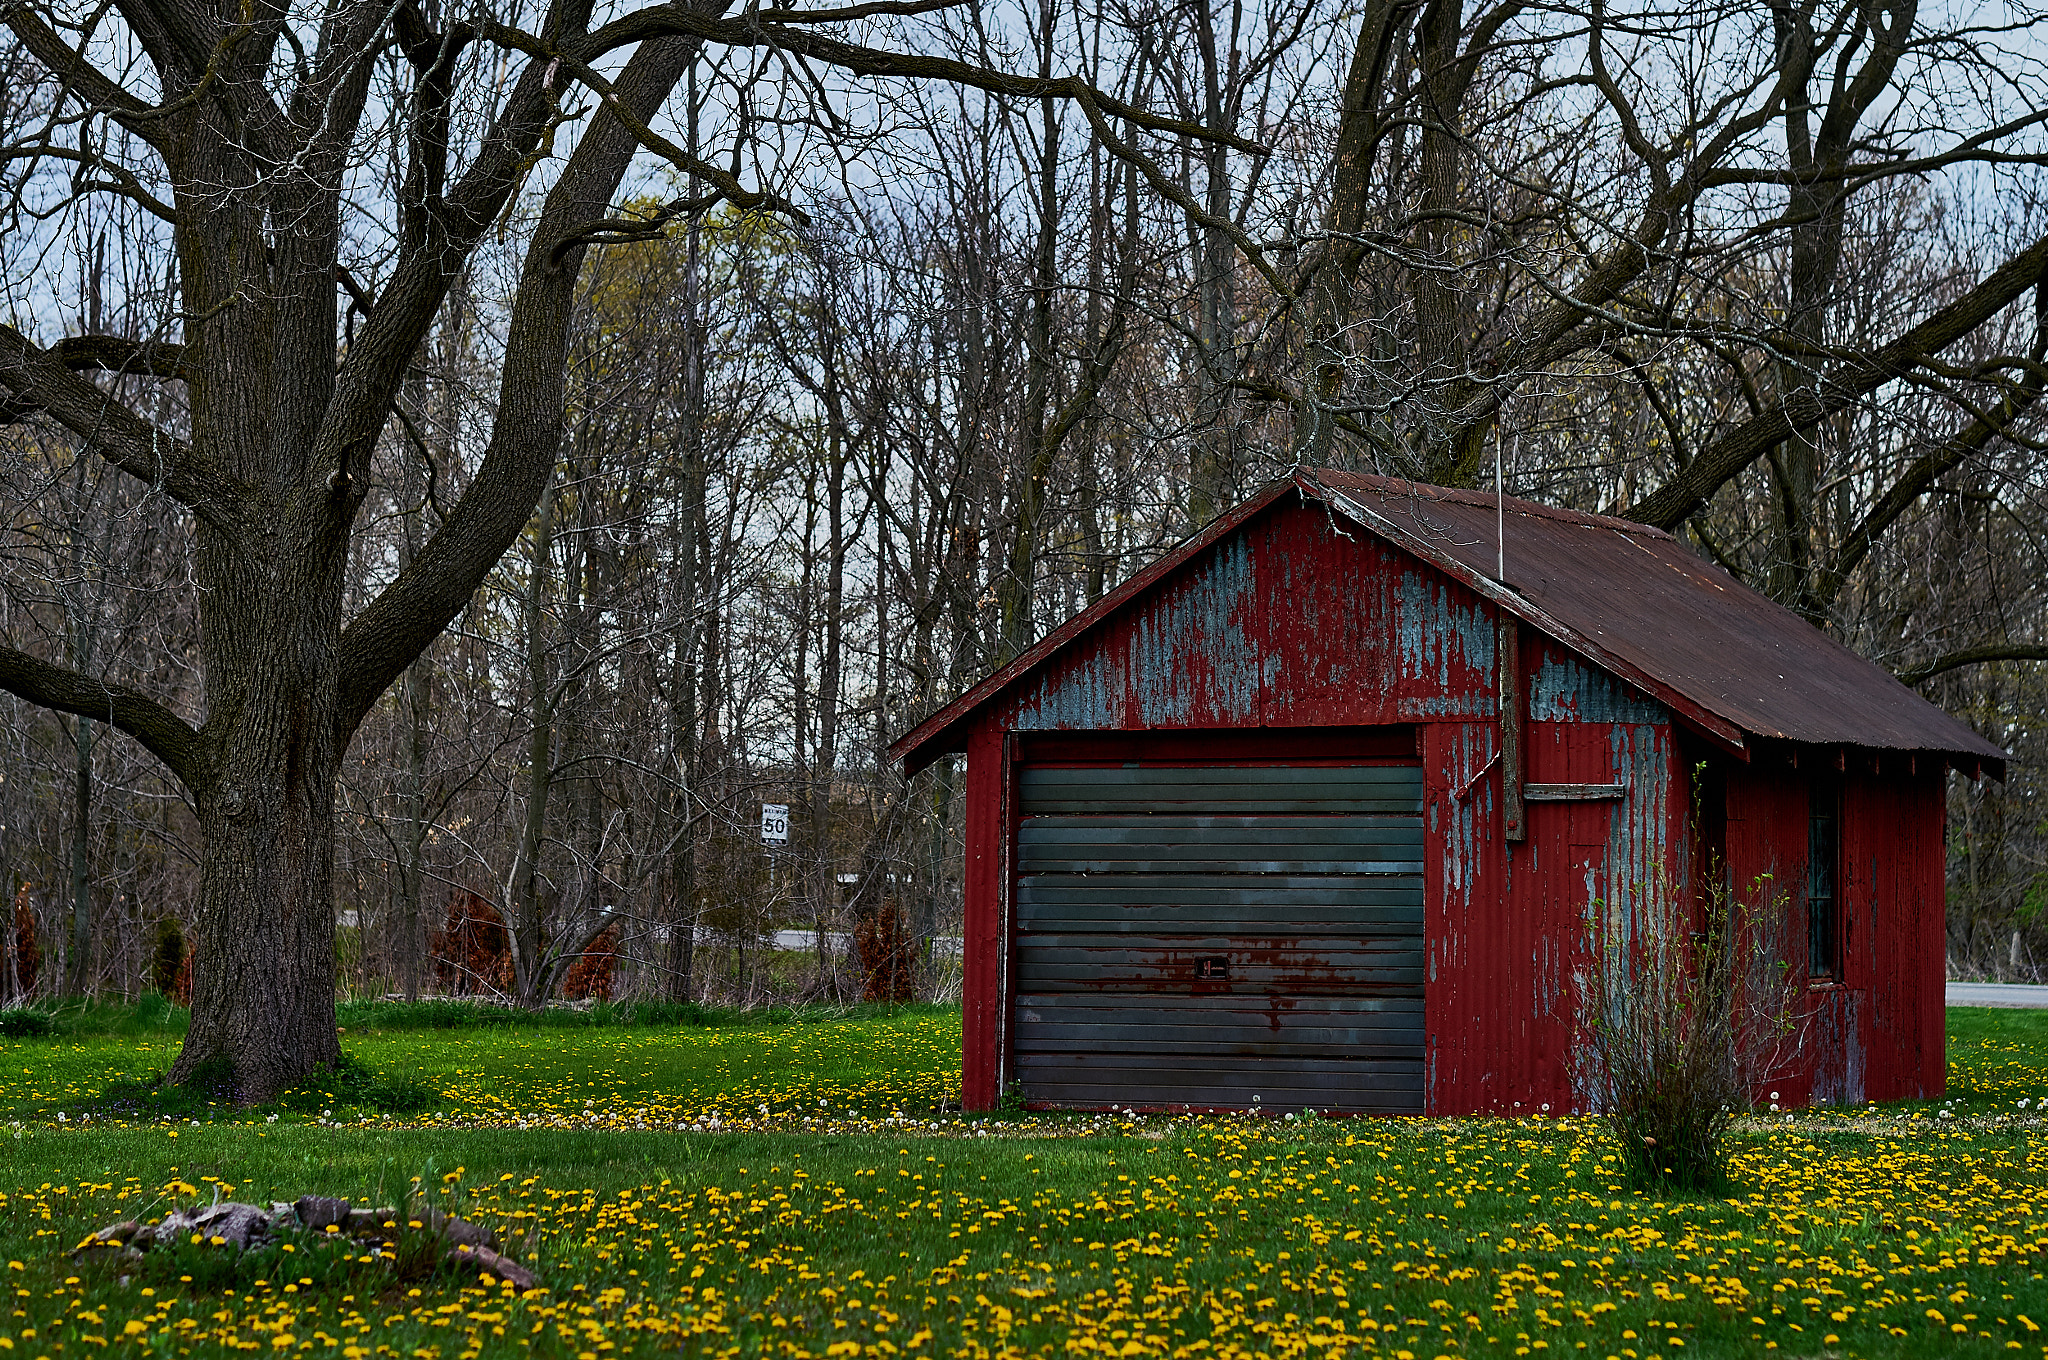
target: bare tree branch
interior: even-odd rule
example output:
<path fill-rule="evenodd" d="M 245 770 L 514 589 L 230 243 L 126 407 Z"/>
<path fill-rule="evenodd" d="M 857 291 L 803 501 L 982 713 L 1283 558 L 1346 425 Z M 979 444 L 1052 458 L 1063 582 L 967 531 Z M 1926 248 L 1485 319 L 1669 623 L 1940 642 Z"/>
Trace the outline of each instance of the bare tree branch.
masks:
<path fill-rule="evenodd" d="M 51 663 L 0 643 L 0 688 L 49 708 L 105 722 L 130 735 L 159 758 L 194 795 L 205 795 L 214 777 L 204 736 L 153 698 L 124 686 L 110 685 L 64 666 Z"/>
<path fill-rule="evenodd" d="M 1045 78 L 1020 76 L 952 59 L 869 47 L 805 30 L 758 21 L 713 18 L 673 2 L 646 9 L 613 21 L 571 46 L 586 59 L 663 34 L 684 34 L 735 48 L 769 47 L 795 53 L 857 74 L 949 83 L 1016 98 L 1091 99 L 1103 112 L 1148 131 L 1225 145 L 1250 155 L 1269 154 L 1261 144 L 1191 120 L 1168 117 L 1125 103 L 1074 76 Z"/>
<path fill-rule="evenodd" d="M 190 447 L 139 416 L 109 394 L 73 373 L 60 354 L 39 348 L 11 327 L 0 323 L 0 383 L 13 395 L 16 411 L 43 410 L 97 454 L 125 472 L 165 492 L 233 539 L 242 535 L 243 491 Z M 131 343 L 106 337 L 90 337 L 71 352 L 79 357 L 78 367 L 100 367 Z M 138 344 L 126 353 L 152 366 L 165 361 L 163 352 Z"/>
<path fill-rule="evenodd" d="M 565 230 L 608 203 L 640 143 L 621 117 L 598 119 L 582 138 L 545 202 L 512 312 L 502 371 L 501 403 L 491 442 L 468 490 L 406 569 L 347 626 L 340 641 L 340 690 L 337 721 L 342 734 L 352 733 L 379 695 L 468 602 L 478 582 L 523 529 L 558 456 L 565 375 L 565 316 L 575 291 L 577 257 L 558 257 L 553 247 Z M 647 41 L 635 52 L 616 82 L 617 103 L 605 106 L 645 122 L 700 48 L 695 39 L 677 37 Z"/>
<path fill-rule="evenodd" d="M 1714 492 L 1796 431 L 1804 430 L 1845 409 L 1968 334 L 2048 276 L 2048 237 L 2044 237 L 2000 266 L 1964 296 L 1934 312 L 1888 344 L 1825 375 L 1816 385 L 1791 392 L 1775 407 L 1748 420 L 1701 451 L 1672 481 L 1623 511 L 1624 517 L 1669 530 L 1691 516 Z"/>
<path fill-rule="evenodd" d="M 588 65 L 552 48 L 548 43 L 503 24 L 485 23 L 477 31 L 484 39 L 538 58 L 556 61 L 599 96 L 605 107 L 629 129 L 643 146 L 668 160 L 673 166 L 713 185 L 718 194 L 701 200 L 679 199 L 654 217 L 641 222 L 610 217 L 572 226 L 551 248 L 556 262 L 569 247 L 580 243 L 599 244 L 640 239 L 676 215 L 707 209 L 720 196 L 745 209 L 764 209 L 781 213 L 801 225 L 809 225 L 810 217 L 792 203 L 767 190 L 748 190 L 733 174 L 687 151 L 651 128 L 646 121 L 620 102 L 612 83 Z"/>
<path fill-rule="evenodd" d="M 2048 644 L 2008 643 L 1988 643 L 1952 652 L 1928 662 L 1908 668 L 1898 673 L 1898 677 L 1904 684 L 1916 686 L 1938 675 L 1967 666 L 2003 661 L 2048 661 Z"/>

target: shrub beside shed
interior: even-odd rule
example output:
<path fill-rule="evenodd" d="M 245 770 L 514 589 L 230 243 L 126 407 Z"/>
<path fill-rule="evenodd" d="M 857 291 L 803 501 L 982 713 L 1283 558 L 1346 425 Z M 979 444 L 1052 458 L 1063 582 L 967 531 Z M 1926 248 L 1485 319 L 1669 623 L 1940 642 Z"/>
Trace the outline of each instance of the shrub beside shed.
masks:
<path fill-rule="evenodd" d="M 893 748 L 911 772 L 948 753 L 966 752 L 965 1104 L 990 1109 L 1010 1089 L 1035 1105 L 1453 1114 L 1583 1108 L 1570 1059 L 1590 916 L 1662 891 L 1695 892 L 1707 867 L 1787 895 L 1799 928 L 1789 963 L 1810 979 L 1810 1030 L 1796 1069 L 1778 1083 L 1786 1103 L 1934 1096 L 1943 1088 L 1945 773 L 2002 774 L 2003 752 L 1905 686 L 1652 528 L 1498 497 L 1322 469 L 1274 482 L 918 726 Z"/>

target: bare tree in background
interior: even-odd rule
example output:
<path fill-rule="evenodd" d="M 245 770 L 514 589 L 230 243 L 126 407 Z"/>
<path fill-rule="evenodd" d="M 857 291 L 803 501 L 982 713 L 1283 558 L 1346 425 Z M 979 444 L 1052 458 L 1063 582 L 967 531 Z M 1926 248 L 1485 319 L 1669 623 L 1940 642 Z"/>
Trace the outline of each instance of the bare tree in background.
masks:
<path fill-rule="evenodd" d="M 11 644 L 0 652 L 0 684 L 40 704 L 112 724 L 144 743 L 189 790 L 204 838 L 193 1021 L 172 1078 L 216 1080 L 252 1101 L 341 1056 L 334 1025 L 333 814 L 342 754 L 370 708 L 459 611 L 529 518 L 560 454 L 569 316 L 582 260 L 592 246 L 645 234 L 651 223 L 614 214 L 613 201 L 635 156 L 648 147 L 708 185 L 706 196 L 672 205 L 678 215 L 722 197 L 752 208 L 783 204 L 649 126 L 706 44 L 816 70 L 946 80 L 1116 105 L 1075 82 L 1034 83 L 942 58 L 865 47 L 818 29 L 855 13 L 773 13 L 726 21 L 718 1 L 649 6 L 605 20 L 567 0 L 526 15 L 446 15 L 414 5 L 340 4 L 308 12 L 162 0 L 125 6 L 107 19 L 29 3 L 10 7 L 5 22 L 36 66 L 38 107 L 17 125 L 9 159 L 62 167 L 21 181 L 13 233 L 26 241 L 45 198 L 71 192 L 122 197 L 162 223 L 177 299 L 155 332 L 38 340 L 15 326 L 0 328 L 0 376 L 16 420 L 34 414 L 66 429 L 96 456 L 174 500 L 191 516 L 204 696 L 191 718 L 146 690 Z M 531 206 L 527 245 L 501 346 L 496 420 L 475 474 L 434 534 L 353 618 L 343 614 L 353 528 L 369 488 L 373 455 L 451 286 L 502 220 Z M 184 387 L 183 427 L 153 419 L 83 373 L 142 374 Z M 537 164 L 587 115 L 564 160 L 528 195 Z M 743 99 L 735 140 L 743 157 L 756 136 Z M 1198 129 L 1131 109 L 1123 115 L 1168 131 Z M 364 248 L 356 213 L 388 234 Z"/>

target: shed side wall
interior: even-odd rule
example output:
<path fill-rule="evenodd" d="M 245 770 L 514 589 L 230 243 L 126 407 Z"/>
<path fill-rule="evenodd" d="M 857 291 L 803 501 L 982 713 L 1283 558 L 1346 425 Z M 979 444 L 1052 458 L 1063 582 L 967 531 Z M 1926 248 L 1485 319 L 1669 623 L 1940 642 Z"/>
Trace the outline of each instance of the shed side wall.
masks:
<path fill-rule="evenodd" d="M 1860 774 L 1848 781 L 1844 789 L 1842 879 L 1849 907 L 1846 982 L 1864 993 L 1859 1032 L 1862 1054 L 1862 1090 L 1849 1098 L 1883 1100 L 1936 1097 L 1945 1089 L 1945 788 L 1941 774 L 1903 769 L 1896 773 Z"/>
<path fill-rule="evenodd" d="M 1851 757 L 1847 773 L 1829 766 L 1830 752 L 1810 750 L 1804 769 L 1772 763 L 1728 770 L 1728 858 L 1734 890 L 1748 899 L 1774 898 L 1789 915 L 1788 932 L 1794 967 L 1806 973 L 1807 824 L 1813 787 L 1838 785 L 1841 791 L 1839 893 L 1842 972 L 1839 982 L 1809 988 L 1800 1050 L 1759 1099 L 1775 1091 L 1782 1106 L 1933 1097 L 1945 1088 L 1945 787 L 1940 772 L 1914 772 L 1903 757 L 1888 757 L 1877 771 Z"/>
<path fill-rule="evenodd" d="M 1795 967 L 1803 969 L 1805 886 L 1807 867 L 1807 822 L 1809 806 L 1806 777 L 1774 765 L 1730 765 L 1726 778 L 1726 848 L 1729 888 L 1742 903 L 1793 913 L 1784 929 Z M 1803 1106 L 1811 1100 L 1814 1083 L 1810 1055 L 1803 1052 L 1789 1067 L 1773 1076 L 1767 1084 L 1785 1107 Z M 1768 1091 L 1754 1094 L 1767 1099 Z M 1811 1046 L 1811 1034 L 1802 1043 Z"/>
<path fill-rule="evenodd" d="M 993 1110 L 999 1098 L 1004 964 L 1008 943 L 1003 914 L 1009 830 L 1007 737 L 998 725 L 983 719 L 970 731 L 965 789 L 965 835 L 963 951 L 963 1062 L 961 1098 L 965 1109 Z"/>
<path fill-rule="evenodd" d="M 1425 1107 L 1433 1114 L 1478 1112 L 1508 1107 L 1517 1075 L 1506 1058 L 1507 1008 L 1485 991 L 1488 983 L 1500 985 L 1512 971 L 1506 939 L 1509 871 L 1501 833 L 1500 782 L 1497 772 L 1485 773 L 1499 751 L 1497 723 L 1433 723 L 1422 728 L 1421 758 L 1424 779 L 1425 881 Z"/>

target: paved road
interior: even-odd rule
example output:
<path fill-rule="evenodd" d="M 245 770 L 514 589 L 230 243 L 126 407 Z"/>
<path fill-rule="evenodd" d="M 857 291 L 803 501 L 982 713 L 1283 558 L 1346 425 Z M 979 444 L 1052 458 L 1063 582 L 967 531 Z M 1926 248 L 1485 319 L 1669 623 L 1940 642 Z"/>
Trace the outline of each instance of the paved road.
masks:
<path fill-rule="evenodd" d="M 1946 986 L 1946 1005 L 1953 1006 L 2030 1008 L 2048 1008 L 2048 986 L 2033 985 L 1948 982 Z"/>

